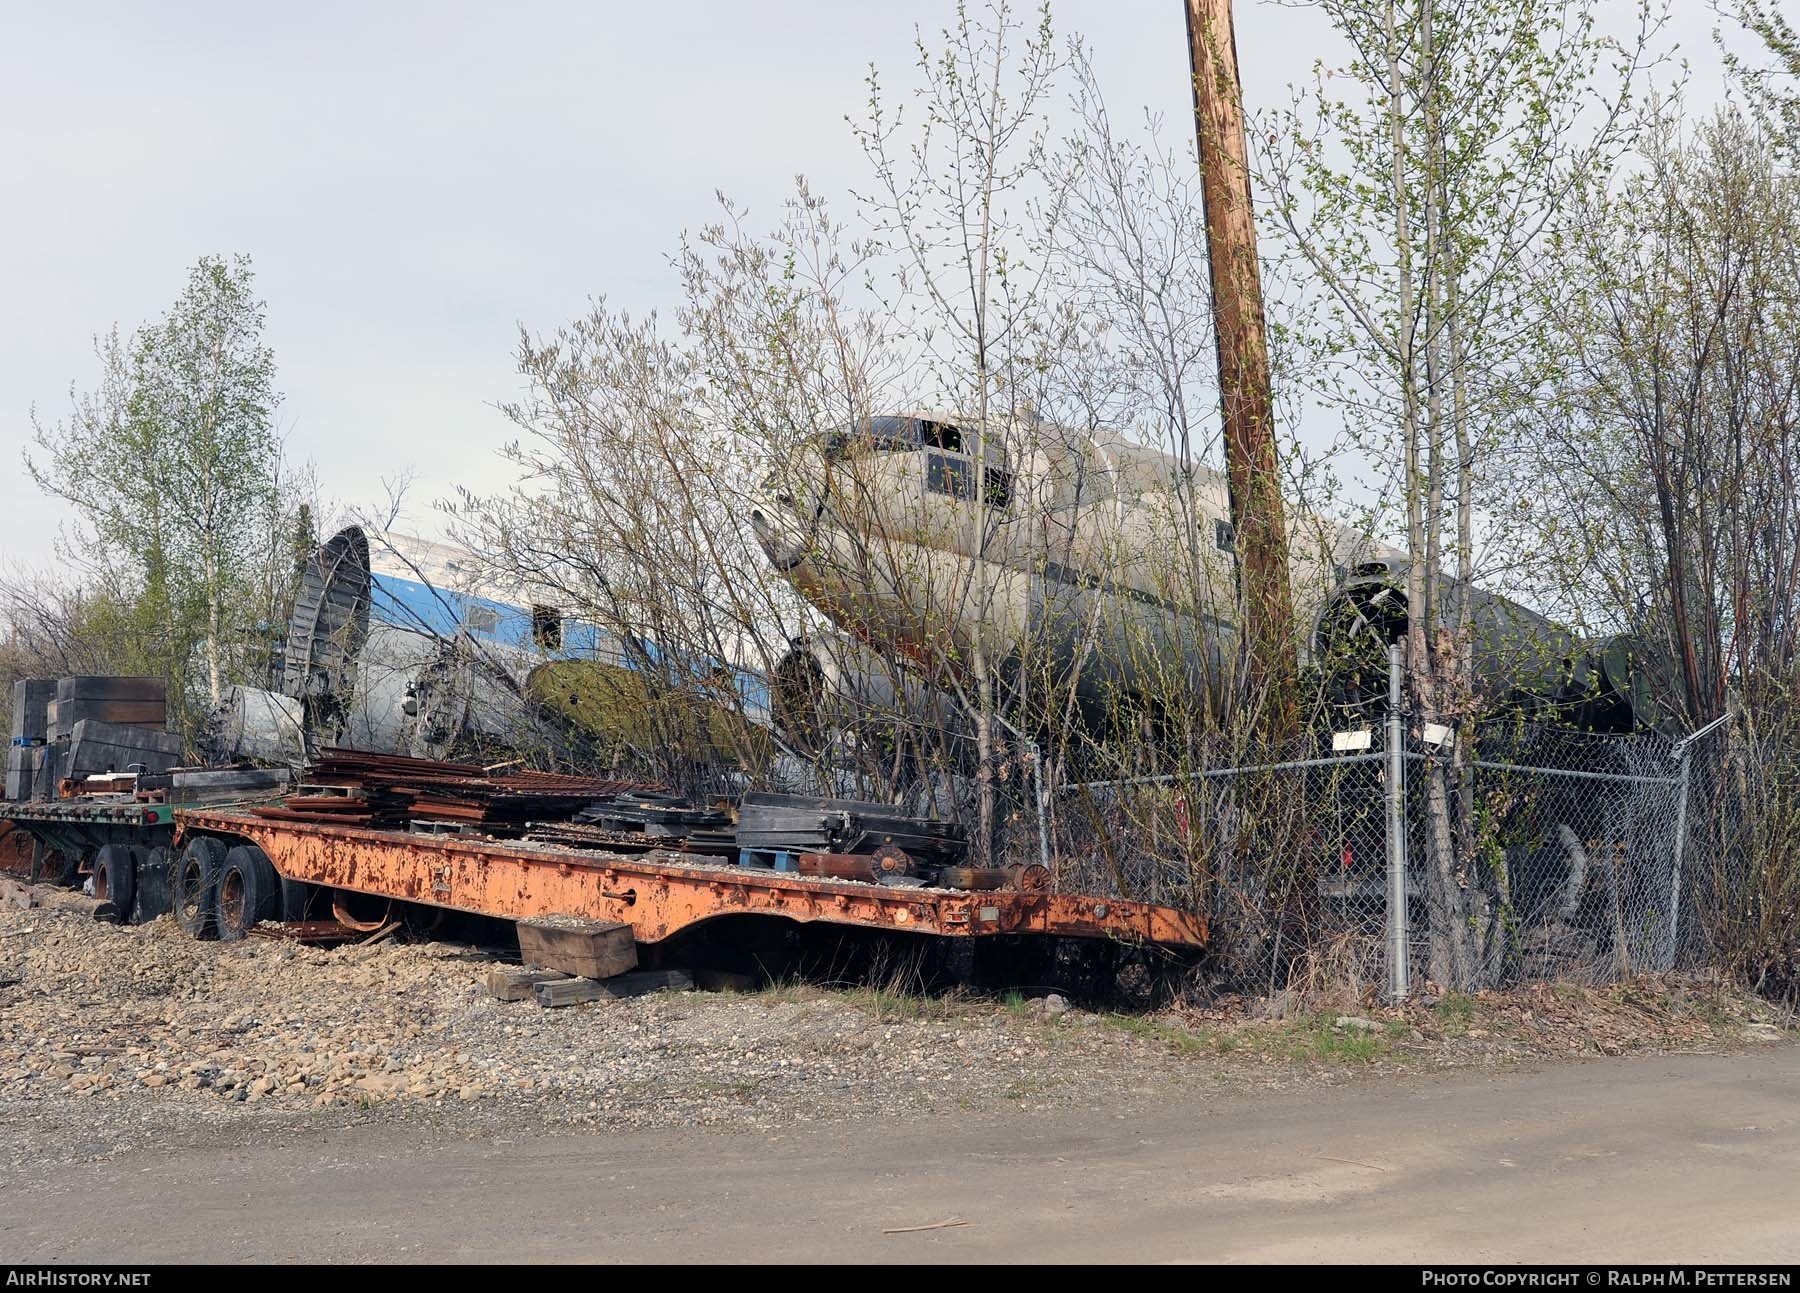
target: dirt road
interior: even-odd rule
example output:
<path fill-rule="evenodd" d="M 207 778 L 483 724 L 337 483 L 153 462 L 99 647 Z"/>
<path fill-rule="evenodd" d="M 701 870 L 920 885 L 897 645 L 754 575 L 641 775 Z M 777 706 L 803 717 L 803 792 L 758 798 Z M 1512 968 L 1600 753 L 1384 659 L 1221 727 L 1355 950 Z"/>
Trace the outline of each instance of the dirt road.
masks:
<path fill-rule="evenodd" d="M 1800 1049 L 1780 1045 L 1741 1055 L 1610 1059 L 1503 1076 L 1463 1074 L 1277 1095 L 1184 1096 L 1126 1117 L 1100 1109 L 1040 1115 L 990 1111 L 824 1124 L 776 1133 L 673 1131 L 539 1133 L 528 1124 L 471 1141 L 429 1121 L 323 1128 L 298 1120 L 241 1144 L 228 1125 L 166 1135 L 159 1148 L 68 1167 L 16 1165 L 0 1190 L 0 1261 L 377 1260 L 800 1260 L 957 1262 L 1038 1260 L 1765 1261 L 1800 1259 Z M 890 1235 L 884 1230 L 956 1219 L 968 1225 Z"/>

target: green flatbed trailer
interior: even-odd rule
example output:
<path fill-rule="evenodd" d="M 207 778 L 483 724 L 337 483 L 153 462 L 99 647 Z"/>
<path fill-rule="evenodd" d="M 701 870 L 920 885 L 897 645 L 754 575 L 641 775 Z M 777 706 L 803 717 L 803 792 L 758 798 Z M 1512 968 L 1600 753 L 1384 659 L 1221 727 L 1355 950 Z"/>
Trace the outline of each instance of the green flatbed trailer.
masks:
<path fill-rule="evenodd" d="M 159 847 L 172 847 L 175 839 L 177 805 L 142 803 L 128 797 L 96 796 L 89 799 L 68 799 L 48 801 L 16 801 L 0 804 L 0 820 L 29 835 L 33 842 L 29 878 L 34 882 L 48 878 L 73 883 L 89 859 L 105 846 L 125 846 L 147 851 Z M 54 854 L 62 864 L 56 875 L 45 876 L 45 866 Z"/>

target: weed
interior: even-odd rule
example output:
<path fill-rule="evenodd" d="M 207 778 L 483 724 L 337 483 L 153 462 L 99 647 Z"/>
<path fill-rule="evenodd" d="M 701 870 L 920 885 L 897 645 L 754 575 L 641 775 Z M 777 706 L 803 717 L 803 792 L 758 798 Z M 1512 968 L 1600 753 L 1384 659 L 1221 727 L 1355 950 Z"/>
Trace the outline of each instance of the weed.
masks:
<path fill-rule="evenodd" d="M 1197 1034 L 1179 1025 L 1163 1019 L 1140 1015 L 1114 1013 L 1101 1016 L 1109 1025 L 1141 1039 L 1165 1045 L 1182 1054 L 1198 1054 L 1216 1049 L 1216 1038 L 1209 1034 Z"/>
<path fill-rule="evenodd" d="M 1294 1061 L 1367 1063 L 1387 1053 L 1392 1042 L 1386 1032 L 1338 1029 L 1331 1017 L 1302 1017 L 1283 1024 L 1263 1034 L 1265 1052 L 1277 1058 Z"/>
<path fill-rule="evenodd" d="M 1434 1014 L 1440 1027 L 1447 1032 L 1458 1033 L 1465 1030 L 1473 1024 L 1477 1011 L 1477 1003 L 1471 995 L 1457 992 L 1446 992 L 1434 1008 Z"/>
<path fill-rule="evenodd" d="M 840 996 L 844 1001 L 885 1022 L 941 1021 L 957 1017 L 961 1011 L 961 1003 L 953 998 L 936 996 L 891 986 L 872 986 L 845 989 Z"/>

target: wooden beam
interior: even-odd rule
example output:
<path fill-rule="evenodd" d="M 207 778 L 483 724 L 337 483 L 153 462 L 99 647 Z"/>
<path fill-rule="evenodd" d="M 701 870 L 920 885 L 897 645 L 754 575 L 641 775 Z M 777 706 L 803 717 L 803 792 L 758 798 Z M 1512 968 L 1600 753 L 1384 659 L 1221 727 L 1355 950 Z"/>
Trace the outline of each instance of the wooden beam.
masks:
<path fill-rule="evenodd" d="M 1266 692 L 1262 731 L 1277 738 L 1291 734 L 1297 722 L 1297 662 L 1284 514 L 1276 452 L 1265 320 L 1231 0 L 1186 0 L 1197 143 L 1208 245 L 1227 470 L 1253 684 Z"/>
<path fill-rule="evenodd" d="M 534 990 L 539 1006 L 554 1008 L 596 1001 L 622 999 L 665 990 L 683 991 L 693 989 L 693 978 L 683 970 L 663 971 L 648 971 L 624 975 L 608 980 L 577 978 L 559 979 L 538 984 Z"/>

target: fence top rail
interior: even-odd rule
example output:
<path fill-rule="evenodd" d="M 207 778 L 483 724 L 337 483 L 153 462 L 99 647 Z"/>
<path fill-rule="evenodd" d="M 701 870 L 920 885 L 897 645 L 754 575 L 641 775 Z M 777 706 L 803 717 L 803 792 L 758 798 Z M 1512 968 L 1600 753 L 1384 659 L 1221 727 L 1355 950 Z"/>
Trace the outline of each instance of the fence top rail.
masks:
<path fill-rule="evenodd" d="M 1388 758 L 1384 752 L 1348 754 L 1286 762 L 1258 764 L 1178 773 L 1152 774 L 1133 777 L 1074 783 L 1061 787 L 1059 794 L 1077 790 L 1119 788 L 1141 785 L 1156 785 L 1248 774 L 1381 762 Z"/>
<path fill-rule="evenodd" d="M 1072 783 L 1059 788 L 1057 793 L 1168 784 L 1259 773 L 1279 772 L 1382 762 L 1388 757 L 1385 752 L 1374 751 L 1276 763 L 1267 763 L 1175 773 L 1154 774 Z M 1665 786 L 1679 785 L 1679 776 L 1598 772 L 1484 760 L 1471 760 L 1469 765 L 1481 769 L 1584 780 Z M 1447 756 L 1408 750 L 1403 758 L 1422 762 Z"/>
<path fill-rule="evenodd" d="M 1664 776 L 1618 773 L 1608 773 L 1480 760 L 1471 760 L 1471 766 L 1483 769 L 1575 779 L 1666 786 L 1677 786 L 1681 779 L 1674 775 Z M 1407 757 L 1422 760 L 1444 757 L 1421 753 L 1409 753 Z"/>

